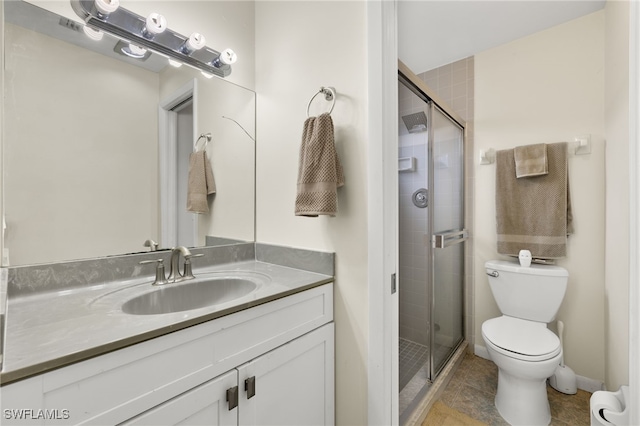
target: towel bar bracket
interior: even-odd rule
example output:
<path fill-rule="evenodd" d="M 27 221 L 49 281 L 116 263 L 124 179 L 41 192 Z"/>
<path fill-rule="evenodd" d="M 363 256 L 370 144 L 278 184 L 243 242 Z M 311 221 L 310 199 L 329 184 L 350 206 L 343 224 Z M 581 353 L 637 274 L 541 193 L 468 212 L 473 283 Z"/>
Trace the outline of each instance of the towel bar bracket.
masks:
<path fill-rule="evenodd" d="M 575 146 L 575 152 L 574 150 L 575 155 L 585 155 L 591 153 L 591 135 L 584 135 L 576 136 L 574 140 Z"/>
<path fill-rule="evenodd" d="M 335 88 L 331 87 L 320 87 L 319 91 L 314 94 L 314 95 L 310 100 L 307 106 L 307 117 L 309 117 L 311 104 L 318 95 L 323 94 L 326 101 L 333 102 L 328 113 L 331 114 L 335 105 L 336 93 Z"/>

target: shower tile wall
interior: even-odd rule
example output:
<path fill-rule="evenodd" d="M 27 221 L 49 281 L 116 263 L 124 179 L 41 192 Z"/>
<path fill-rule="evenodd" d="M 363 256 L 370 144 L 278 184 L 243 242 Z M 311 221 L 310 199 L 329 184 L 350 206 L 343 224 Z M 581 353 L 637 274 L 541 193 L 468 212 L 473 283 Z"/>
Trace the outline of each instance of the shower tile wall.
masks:
<path fill-rule="evenodd" d="M 474 169 L 473 165 L 474 151 L 474 58 L 470 57 L 417 75 L 436 93 L 439 97 L 456 111 L 466 122 L 465 163 L 466 225 L 471 237 L 473 237 L 473 212 L 474 208 L 473 197 Z M 465 260 L 465 300 L 473 302 L 473 252 L 471 244 L 467 244 Z M 473 304 L 469 303 L 465 308 L 465 338 L 472 346 L 476 338 L 473 334 Z"/>
<path fill-rule="evenodd" d="M 426 112 L 427 105 L 403 85 L 399 84 L 399 158 L 413 157 L 415 161 L 416 171 L 399 172 L 399 222 L 400 244 L 399 250 L 400 310 L 400 337 L 427 346 L 427 330 L 428 312 L 426 308 L 428 301 L 426 288 L 427 280 L 427 246 L 428 242 L 427 229 L 427 209 L 414 206 L 411 195 L 420 188 L 427 188 L 427 132 L 409 133 L 401 117 L 418 112 Z"/>

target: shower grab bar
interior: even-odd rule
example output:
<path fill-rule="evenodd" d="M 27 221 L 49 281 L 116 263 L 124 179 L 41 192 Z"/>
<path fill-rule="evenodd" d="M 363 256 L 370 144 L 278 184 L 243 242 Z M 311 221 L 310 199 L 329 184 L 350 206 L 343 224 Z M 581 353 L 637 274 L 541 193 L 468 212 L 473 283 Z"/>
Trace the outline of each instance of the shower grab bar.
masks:
<path fill-rule="evenodd" d="M 453 231 L 440 234 L 434 234 L 432 241 L 434 248 L 444 248 L 466 241 L 468 238 L 468 232 L 465 228 L 461 230 Z"/>

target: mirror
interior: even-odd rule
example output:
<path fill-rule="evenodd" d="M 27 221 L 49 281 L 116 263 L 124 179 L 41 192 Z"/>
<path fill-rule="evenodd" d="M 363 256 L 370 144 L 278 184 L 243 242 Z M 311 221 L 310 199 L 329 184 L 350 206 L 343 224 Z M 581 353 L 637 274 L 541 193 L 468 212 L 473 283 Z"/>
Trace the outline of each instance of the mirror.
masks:
<path fill-rule="evenodd" d="M 169 65 L 166 57 L 152 53 L 143 60 L 129 58 L 121 53 L 122 41 L 105 34 L 100 41 L 91 40 L 84 34 L 83 25 L 23 1 L 4 2 L 4 38 L 5 60 L 4 81 L 3 182 L 5 231 L 4 242 L 9 254 L 9 267 L 148 251 L 144 244 L 147 238 L 159 243 L 160 249 L 177 245 L 196 246 L 254 241 L 255 169 L 255 92 L 217 77 L 207 78 L 198 71 L 184 65 L 178 69 Z M 197 214 L 185 211 L 189 157 L 200 134 L 212 134 L 206 148 L 215 180 L 216 193 L 208 196 L 209 213 Z M 195 148 L 201 150 L 207 139 L 202 137 Z"/>

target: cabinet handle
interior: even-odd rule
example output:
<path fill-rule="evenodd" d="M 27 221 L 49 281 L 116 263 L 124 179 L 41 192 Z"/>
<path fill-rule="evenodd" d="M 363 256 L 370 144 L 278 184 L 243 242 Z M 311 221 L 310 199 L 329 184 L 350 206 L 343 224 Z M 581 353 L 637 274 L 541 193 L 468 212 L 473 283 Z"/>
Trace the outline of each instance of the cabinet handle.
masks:
<path fill-rule="evenodd" d="M 238 385 L 227 390 L 226 394 L 226 398 L 228 402 L 228 409 L 229 411 L 237 407 L 238 405 Z"/>
<path fill-rule="evenodd" d="M 246 379 L 245 382 L 245 390 L 247 393 L 247 399 L 249 399 L 255 396 L 255 376 Z"/>

